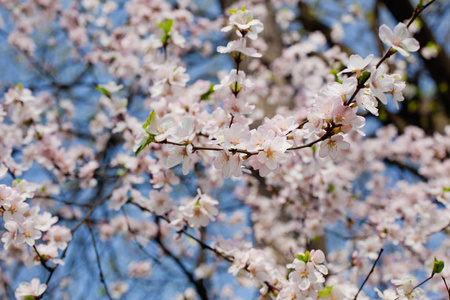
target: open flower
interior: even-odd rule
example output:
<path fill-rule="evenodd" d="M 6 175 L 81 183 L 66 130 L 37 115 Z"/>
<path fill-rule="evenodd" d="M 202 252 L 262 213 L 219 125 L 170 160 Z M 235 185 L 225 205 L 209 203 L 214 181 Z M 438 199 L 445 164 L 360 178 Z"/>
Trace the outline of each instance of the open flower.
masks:
<path fill-rule="evenodd" d="M 47 285 L 45 284 L 41 284 L 39 278 L 35 278 L 28 282 L 24 282 L 20 283 L 14 294 L 16 298 L 17 299 L 21 300 L 22 299 L 26 299 L 28 295 L 29 296 L 37 297 L 43 294 L 47 287 Z"/>
<path fill-rule="evenodd" d="M 344 73 L 351 73 L 356 72 L 358 76 L 359 74 L 372 60 L 374 56 L 373 54 L 369 54 L 364 60 L 361 56 L 357 55 L 351 55 L 348 62 L 347 66 L 348 67 L 337 74 L 338 75 L 340 75 Z"/>
<path fill-rule="evenodd" d="M 415 39 L 410 37 L 410 33 L 407 27 L 404 23 L 399 23 L 394 29 L 393 33 L 390 28 L 384 24 L 380 27 L 379 32 L 379 36 L 382 42 L 396 50 L 402 55 L 406 57 L 410 56 L 409 52 L 413 52 L 418 51 L 420 47 L 419 42 Z"/>
<path fill-rule="evenodd" d="M 330 138 L 326 140 L 321 143 L 319 152 L 319 156 L 323 158 L 327 156 L 328 155 L 333 159 L 337 159 L 339 153 L 339 149 L 340 149 L 344 150 L 349 149 L 350 145 L 349 143 L 343 140 L 343 136 L 341 135 L 335 135 Z"/>
<path fill-rule="evenodd" d="M 185 205 L 180 207 L 180 211 L 181 211 L 184 217 L 188 222 L 191 227 L 196 228 L 203 227 L 209 224 L 209 220 L 214 221 L 219 211 L 216 207 L 219 202 L 216 200 L 205 194 L 201 194 L 199 189 L 197 197 L 190 201 Z"/>
<path fill-rule="evenodd" d="M 243 10 L 238 10 L 230 16 L 229 20 L 230 22 L 229 26 L 224 27 L 221 31 L 226 32 L 236 28 L 236 34 L 241 37 L 245 36 L 252 40 L 256 40 L 258 33 L 262 32 L 264 27 L 260 20 L 254 19 L 251 11 Z"/>

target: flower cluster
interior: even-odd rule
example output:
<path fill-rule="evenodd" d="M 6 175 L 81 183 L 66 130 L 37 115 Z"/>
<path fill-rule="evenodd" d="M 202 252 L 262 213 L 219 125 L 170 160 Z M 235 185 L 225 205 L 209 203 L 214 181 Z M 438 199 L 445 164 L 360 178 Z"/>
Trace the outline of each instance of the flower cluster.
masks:
<path fill-rule="evenodd" d="M 243 59 L 242 55 L 257 58 L 263 56 L 256 50 L 247 46 L 247 38 L 251 40 L 256 40 L 259 33 L 263 31 L 264 27 L 262 23 L 258 20 L 253 18 L 252 12 L 245 9 L 243 6 L 241 10 L 230 10 L 229 25 L 221 29 L 224 33 L 235 29 L 237 34 L 240 38 L 236 40 L 228 42 L 227 47 L 220 46 L 216 49 L 220 53 L 233 53 L 233 56 L 239 60 Z"/>
<path fill-rule="evenodd" d="M 39 207 L 37 206 L 30 208 L 29 204 L 25 202 L 26 199 L 34 197 L 34 189 L 22 189 L 28 186 L 26 181 L 14 181 L 15 188 L 9 187 L 4 184 L 0 185 L 0 210 L 6 231 L 2 236 L 1 240 L 4 244 L 4 249 L 19 249 L 25 244 L 31 247 L 27 263 L 28 266 L 38 265 L 44 262 L 52 261 L 55 264 L 63 264 L 62 260 L 58 259 L 58 249 L 64 250 L 72 239 L 72 235 L 69 229 L 63 226 L 53 225 L 58 221 L 58 217 L 53 217 L 49 212 L 39 213 Z M 24 299 L 29 295 L 36 297 L 42 294 L 45 290 L 47 286 L 40 283 L 39 279 L 35 278 L 29 283 L 21 283 L 15 293 L 16 299 Z M 37 245 L 36 243 L 42 236 L 44 232 L 43 240 L 47 242 Z"/>

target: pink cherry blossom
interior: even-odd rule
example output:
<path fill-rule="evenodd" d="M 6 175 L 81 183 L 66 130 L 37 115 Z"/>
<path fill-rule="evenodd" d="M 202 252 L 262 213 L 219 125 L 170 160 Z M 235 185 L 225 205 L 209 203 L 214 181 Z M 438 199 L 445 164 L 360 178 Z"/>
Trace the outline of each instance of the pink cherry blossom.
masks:
<path fill-rule="evenodd" d="M 332 159 L 337 159 L 339 154 L 339 150 L 346 150 L 350 148 L 350 144 L 348 142 L 344 141 L 344 139 L 342 135 L 335 135 L 330 138 L 324 141 L 320 144 L 319 156 L 323 158 L 329 155 Z"/>

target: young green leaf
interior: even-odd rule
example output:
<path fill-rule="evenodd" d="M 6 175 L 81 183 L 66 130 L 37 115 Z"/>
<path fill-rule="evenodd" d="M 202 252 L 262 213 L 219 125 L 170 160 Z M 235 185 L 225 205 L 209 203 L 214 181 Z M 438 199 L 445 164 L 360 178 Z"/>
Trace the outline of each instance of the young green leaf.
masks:
<path fill-rule="evenodd" d="M 371 73 L 367 71 L 364 71 L 359 79 L 359 84 L 364 84 L 367 80 L 370 77 Z"/>
<path fill-rule="evenodd" d="M 155 125 L 156 127 L 157 117 L 155 111 L 152 111 L 149 115 L 149 116 L 146 121 L 143 125 L 142 128 L 149 134 L 150 134 L 147 130 L 147 129 L 152 123 L 154 127 Z"/>
<path fill-rule="evenodd" d="M 209 90 L 203 94 L 202 94 L 200 99 L 203 100 L 209 100 L 210 98 L 209 96 L 215 92 L 214 89 L 214 84 L 210 84 Z"/>
<path fill-rule="evenodd" d="M 135 152 L 136 157 L 146 146 L 147 146 L 151 143 L 155 141 L 155 135 L 149 134 L 149 136 L 145 143 L 140 146 Z"/>
<path fill-rule="evenodd" d="M 436 259 L 436 256 L 434 259 L 434 263 L 433 268 L 432 275 L 441 273 L 444 268 L 444 261 L 440 261 Z"/>
<path fill-rule="evenodd" d="M 323 298 L 331 295 L 332 290 L 333 286 L 329 286 L 324 289 L 318 292 L 318 296 L 321 298 Z"/>
<path fill-rule="evenodd" d="M 306 265 L 307 261 L 308 263 L 309 257 L 310 252 L 308 251 L 306 251 L 305 254 L 297 254 L 296 257 L 298 260 L 303 261 Z"/>
<path fill-rule="evenodd" d="M 98 86 L 96 86 L 96 90 L 97 90 L 103 93 L 105 96 L 110 97 L 110 95 L 109 91 L 102 87 Z"/>
<path fill-rule="evenodd" d="M 173 25 L 173 20 L 171 19 L 166 19 L 164 23 L 157 23 L 157 24 L 167 35 L 170 32 Z"/>

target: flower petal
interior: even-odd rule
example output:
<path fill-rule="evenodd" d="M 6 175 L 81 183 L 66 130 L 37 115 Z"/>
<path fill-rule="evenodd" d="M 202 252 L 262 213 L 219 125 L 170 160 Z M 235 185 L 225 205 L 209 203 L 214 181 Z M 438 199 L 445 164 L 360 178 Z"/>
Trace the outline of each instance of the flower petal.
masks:
<path fill-rule="evenodd" d="M 416 39 L 412 38 L 407 38 L 402 41 L 401 46 L 405 49 L 411 52 L 414 52 L 419 50 L 420 46 L 419 42 Z"/>
<path fill-rule="evenodd" d="M 393 42 L 395 38 L 393 33 L 389 27 L 384 24 L 380 26 L 379 31 L 379 37 L 383 43 L 384 43 L 389 46 L 392 46 L 392 42 Z"/>

